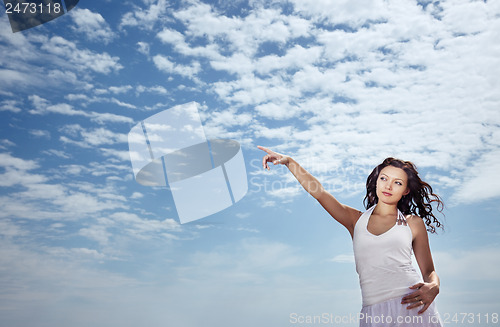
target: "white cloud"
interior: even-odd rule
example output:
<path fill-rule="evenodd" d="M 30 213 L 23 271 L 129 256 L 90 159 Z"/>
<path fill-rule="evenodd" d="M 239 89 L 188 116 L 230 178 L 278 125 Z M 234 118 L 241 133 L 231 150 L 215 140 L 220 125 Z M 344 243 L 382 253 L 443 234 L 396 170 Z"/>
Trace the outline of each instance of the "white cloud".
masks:
<path fill-rule="evenodd" d="M 150 50 L 150 45 L 146 42 L 141 42 L 143 41 L 139 42 L 138 41 L 137 46 L 138 46 L 137 51 L 147 56 L 149 56 Z"/>
<path fill-rule="evenodd" d="M 43 80 L 38 76 L 34 76 L 27 72 L 23 72 L 10 69 L 0 69 L 0 74 L 2 83 L 7 86 L 13 87 L 14 86 L 26 84 L 33 85 L 39 85 Z M 10 107 L 5 107 L 8 108 Z"/>
<path fill-rule="evenodd" d="M 229 109 L 224 111 L 216 112 L 211 112 L 209 116 L 210 124 L 213 124 L 217 126 L 231 127 L 234 126 L 249 126 L 252 122 L 252 115 L 248 113 L 244 112 L 237 113 L 235 109 Z"/>
<path fill-rule="evenodd" d="M 129 197 L 132 199 L 139 199 L 144 197 L 144 194 L 143 194 L 139 192 L 135 192 Z"/>
<path fill-rule="evenodd" d="M 189 65 L 184 65 L 175 63 L 170 60 L 166 57 L 161 55 L 157 55 L 153 57 L 153 61 L 156 67 L 161 71 L 171 74 L 175 74 L 183 76 L 188 78 L 195 79 L 196 74 L 201 71 L 201 66 L 198 62 L 194 61 Z"/>
<path fill-rule="evenodd" d="M 351 252 L 351 254 L 341 254 L 337 255 L 331 259 L 329 260 L 336 263 L 355 263 L 354 256 Z"/>
<path fill-rule="evenodd" d="M 107 217 L 112 221 L 114 225 L 121 226 L 127 234 L 136 238 L 144 240 L 150 240 L 155 238 L 159 238 L 169 240 L 176 240 L 180 238 L 173 233 L 181 231 L 181 225 L 176 220 L 169 218 L 162 220 L 147 219 L 141 217 L 134 213 L 128 212 L 123 212 L 117 211 Z"/>
<path fill-rule="evenodd" d="M 130 85 L 125 85 L 121 86 L 112 86 L 107 89 L 114 94 L 119 94 L 126 93 L 132 89 L 132 86 Z"/>
<path fill-rule="evenodd" d="M 295 128 L 292 126 L 286 126 L 275 128 L 268 128 L 267 126 L 263 125 L 256 125 L 258 126 L 253 126 L 253 127 L 255 131 L 255 135 L 259 137 L 263 137 L 269 139 L 276 139 L 284 141 L 285 140 L 289 139 L 295 132 Z M 270 116 L 272 116 L 269 114 L 265 114 Z"/>
<path fill-rule="evenodd" d="M 44 107 L 39 107 L 34 110 L 29 111 L 32 114 L 41 114 L 49 112 L 54 113 L 71 116 L 78 115 L 82 116 L 86 116 L 88 115 L 85 111 L 74 110 L 72 106 L 68 104 L 62 103 L 59 104 L 46 106 Z"/>
<path fill-rule="evenodd" d="M 496 248 L 478 248 L 473 250 L 469 250 L 442 252 L 434 252 L 433 256 L 437 265 L 436 269 L 441 278 L 446 279 L 454 279 L 464 281 L 492 281 L 497 282 L 500 280 L 500 276 L 496 273 L 500 267 L 500 251 Z"/>
<path fill-rule="evenodd" d="M 259 233 L 261 232 L 257 229 L 251 228 L 242 227 L 240 227 L 235 230 L 240 231 L 242 231 L 252 233 Z"/>
<path fill-rule="evenodd" d="M 183 34 L 175 30 L 169 29 L 165 29 L 156 35 L 163 43 L 169 43 L 174 45 L 179 44 L 185 46 Z"/>
<path fill-rule="evenodd" d="M 252 215 L 248 212 L 242 213 L 244 212 L 239 212 L 241 213 L 237 213 L 236 216 L 237 217 L 241 219 L 245 219 L 251 216 Z"/>
<path fill-rule="evenodd" d="M 116 158 L 117 159 L 124 162 L 130 162 L 130 155 L 131 155 L 129 151 L 118 150 L 110 148 L 101 148 L 100 150 L 103 154 L 103 155 Z"/>
<path fill-rule="evenodd" d="M 224 59 L 218 59 L 207 50 L 206 55 L 213 69 L 229 72 L 232 78 L 207 85 L 235 112 L 234 108 L 253 108 L 252 127 L 240 136 L 275 138 L 287 132 L 288 138 L 284 138 L 284 150 L 298 148 L 298 157 L 313 157 L 330 164 L 324 171 L 352 165 L 363 168 L 377 164 L 387 155 L 413 160 L 421 168 L 433 167 L 443 172 L 452 171 L 454 176 L 438 179 L 450 187 L 455 187 L 461 182 L 467 163 L 483 151 L 496 151 L 498 145 L 487 145 L 498 119 L 497 110 L 499 101 L 498 83 L 500 48 L 490 46 L 497 35 L 498 18 L 492 13 L 499 12 L 498 5 L 486 2 L 474 3 L 463 1 L 457 6 L 443 5 L 438 16 L 432 3 L 425 8 L 410 2 L 387 3 L 377 2 L 351 4 L 346 1 L 328 7 L 321 1 L 294 1 L 294 14 L 287 16 L 264 6 L 256 7 L 244 17 L 222 15 L 209 6 L 195 1 L 189 6 L 175 13 L 175 17 L 184 22 L 187 29 L 181 33 L 172 29 L 165 29 L 157 35 L 164 43 L 172 44 L 179 53 L 193 57 L 197 45 L 189 43 L 190 38 L 198 37 L 209 42 L 203 47 L 225 52 Z M 358 193 L 365 176 L 349 177 L 348 193 Z M 281 53 L 258 55 L 259 46 L 270 41 Z M 208 118 L 208 126 L 213 133 L 222 133 L 225 120 L 217 122 L 218 117 L 215 113 L 213 123 Z M 465 31 L 457 31 L 457 16 L 474 23 Z M 291 31 L 287 22 L 297 18 L 301 25 L 300 31 Z M 305 122 L 305 126 L 290 128 L 287 119 L 298 119 Z M 285 43 L 298 36 L 310 38 L 306 44 Z M 321 176 L 337 189 L 341 180 Z M 256 124 L 261 118 L 279 121 L 268 125 Z M 173 71 L 175 63 L 166 61 L 165 69 Z M 488 194 L 496 198 L 497 191 L 493 185 Z M 201 28 L 210 21 L 212 29 Z"/>
<path fill-rule="evenodd" d="M 271 185 L 266 189 L 266 194 L 285 200 L 290 200 L 297 196 L 301 194 L 302 190 L 297 184 L 294 180 L 289 184 L 285 182 L 273 183 L 269 184 Z M 293 186 L 288 186 L 290 185 L 295 185 Z"/>
<path fill-rule="evenodd" d="M 16 100 L 5 100 L 0 103 L 0 111 L 10 111 L 16 113 L 20 112 L 21 110 L 19 107 L 20 102 Z"/>
<path fill-rule="evenodd" d="M 11 141 L 7 139 L 0 139 L 0 149 L 6 150 L 7 149 L 16 145 L 16 144 Z"/>
<path fill-rule="evenodd" d="M 323 22 L 330 25 L 337 25 L 344 24 L 352 28 L 358 28 L 370 21 L 374 21 L 385 20 L 387 13 L 387 3 L 379 1 L 372 1 L 366 0 L 353 2 L 348 0 L 336 1 L 334 6 L 329 0 L 292 0 L 295 11 L 306 16 L 316 22 Z"/>
<path fill-rule="evenodd" d="M 67 67 L 69 63 L 63 63 L 68 60 L 77 70 L 91 70 L 98 73 L 107 74 L 121 70 L 124 67 L 118 62 L 120 58 L 111 56 L 107 53 L 96 53 L 86 49 L 79 49 L 75 43 L 67 40 L 59 36 L 54 36 L 43 43 L 41 49 L 48 53 L 56 56 L 63 60 L 62 67 Z"/>
<path fill-rule="evenodd" d="M 198 2 L 193 2 L 193 4 L 173 14 L 184 23 L 188 29 L 187 34 L 195 36 L 206 37 L 211 41 L 223 38 L 229 41 L 228 47 L 231 51 L 244 54 L 248 56 L 253 56 L 258 50 L 260 45 L 266 42 L 275 42 L 281 44 L 285 44 L 289 39 L 308 36 L 307 23 L 299 18 L 295 17 L 289 21 L 286 15 L 281 15 L 279 11 L 272 9 L 267 9 L 263 7 L 254 9 L 249 15 L 243 18 L 235 17 L 230 18 L 216 13 L 209 5 Z M 210 29 L 205 28 L 209 25 Z"/>
<path fill-rule="evenodd" d="M 258 105 L 255 108 L 256 112 L 260 114 L 263 117 L 280 120 L 282 119 L 286 119 L 295 117 L 297 111 L 295 108 L 283 105 L 284 104 L 278 104 L 272 102 L 266 103 Z"/>
<path fill-rule="evenodd" d="M 89 214 L 93 214 L 109 210 L 123 209 L 127 208 L 125 197 L 116 195 L 117 191 L 112 188 L 100 188 L 96 185 L 80 184 L 76 183 L 70 184 L 50 184 L 51 180 L 58 177 L 50 173 L 46 175 L 34 171 L 40 168 L 38 163 L 32 160 L 25 160 L 3 152 L 0 156 L 0 165 L 5 169 L 0 178 L 0 185 L 6 188 L 15 187 L 17 188 L 7 195 L 0 196 L 0 204 L 3 208 L 0 214 L 1 218 L 11 217 L 31 219 L 73 219 L 77 220 L 85 217 Z"/>
<path fill-rule="evenodd" d="M 274 207 L 276 206 L 276 202 L 271 200 L 267 200 L 263 202 L 262 202 L 261 206 L 264 208 L 269 207 Z"/>
<path fill-rule="evenodd" d="M 83 261 L 91 259 L 97 260 L 104 259 L 106 256 L 102 253 L 101 253 L 94 249 L 84 248 L 70 248 L 70 249 L 58 247 L 51 248 L 47 248 L 46 251 L 50 256 L 62 258 L 74 258 L 76 257 Z"/>
<path fill-rule="evenodd" d="M 123 116 L 110 113 L 104 113 L 90 112 L 81 110 L 77 110 L 73 108 L 70 104 L 65 103 L 61 103 L 53 105 L 47 100 L 37 95 L 32 95 L 28 97 L 33 104 L 35 108 L 28 111 L 32 114 L 37 115 L 45 115 L 51 113 L 55 113 L 63 115 L 74 116 L 81 116 L 86 117 L 90 119 L 99 123 L 111 122 L 118 123 L 130 123 L 134 121 L 131 118 Z"/>
<path fill-rule="evenodd" d="M 105 226 L 101 226 L 97 225 L 96 226 L 92 226 L 87 228 L 83 228 L 79 230 L 78 234 L 82 236 L 95 241 L 102 245 L 107 245 L 111 236 L 112 236 L 112 233 L 108 232 Z"/>
<path fill-rule="evenodd" d="M 500 169 L 500 152 L 498 148 L 493 152 L 485 153 L 472 162 L 470 166 L 465 169 L 461 174 L 462 183 L 457 185 L 456 192 L 453 197 L 454 204 L 461 203 L 469 204 L 500 197 L 500 183 L 496 182 L 496 178 Z M 500 142 L 497 138 L 496 142 Z"/>
<path fill-rule="evenodd" d="M 190 46 L 186 39 L 184 35 L 179 32 L 175 30 L 165 28 L 165 29 L 157 34 L 157 36 L 161 41 L 162 43 L 171 44 L 178 53 L 187 56 L 191 56 L 202 57 L 217 60 L 223 60 L 223 56 L 219 53 L 220 49 L 216 44 L 210 44 L 204 47 L 200 46 Z"/>
<path fill-rule="evenodd" d="M 113 97 L 107 97 L 91 96 L 84 94 L 68 94 L 65 98 L 70 101 L 81 101 L 82 106 L 86 107 L 93 103 L 110 103 L 115 104 L 121 107 L 132 109 L 138 109 L 135 105 L 121 101 Z M 113 86 L 108 89 L 93 89 L 94 93 L 98 95 L 104 95 L 110 93 L 121 94 L 125 93 L 133 87 L 126 86 L 114 87 Z M 102 114 L 102 118 L 106 117 L 106 114 Z M 95 112 L 93 116 L 97 118 Z M 115 115 L 115 119 L 116 118 L 120 117 Z"/>
<path fill-rule="evenodd" d="M 266 79 L 262 79 L 251 74 L 247 74 L 240 79 L 227 82 L 218 82 L 213 84 L 213 89 L 220 97 L 224 101 L 238 106 L 255 105 L 270 102 L 282 103 L 286 105 L 290 103 L 288 102 L 298 95 L 296 91 L 279 75 L 273 76 Z"/>
<path fill-rule="evenodd" d="M 71 156 L 63 151 L 54 149 L 49 149 L 51 150 L 44 150 L 42 153 L 52 156 L 55 156 L 63 159 L 67 159 L 71 158 Z"/>
<path fill-rule="evenodd" d="M 235 53 L 231 55 L 231 56 L 219 59 L 211 60 L 210 63 L 211 67 L 216 70 L 225 71 L 229 73 L 245 76 L 251 73 L 253 69 L 252 64 L 252 59 L 249 57 L 241 53 Z M 226 83 L 220 83 L 223 85 Z"/>
<path fill-rule="evenodd" d="M 35 48 L 30 42 L 29 36 L 27 36 L 22 33 L 12 33 L 8 20 L 4 19 L 0 21 L 0 42 L 1 40 L 0 48 L 4 54 L 10 58 L 24 58 L 29 60 L 36 58 Z M 4 51 L 7 47 L 11 50 L 10 52 Z M 8 65 L 13 63 L 3 62 Z"/>
<path fill-rule="evenodd" d="M 16 95 L 21 91 L 43 86 L 47 88 L 54 87 L 65 87 L 72 86 L 78 89 L 88 89 L 90 85 L 87 77 L 94 72 L 105 74 L 119 71 L 122 67 L 119 63 L 119 58 L 113 57 L 106 53 L 99 53 L 79 47 L 75 43 L 58 36 L 50 38 L 35 30 L 26 36 L 21 33 L 12 33 L 8 27 L 8 21 L 2 20 L 0 24 L 0 50 L 2 54 L 2 66 L 0 77 L 5 91 L 13 91 Z"/>
<path fill-rule="evenodd" d="M 154 93 L 158 94 L 165 95 L 169 93 L 165 87 L 159 85 L 147 87 L 147 86 L 140 85 L 136 87 L 136 92 L 139 94 L 146 92 L 150 93 Z"/>
<path fill-rule="evenodd" d="M 93 85 L 87 82 L 86 79 L 82 79 L 82 77 L 77 75 L 77 73 L 70 71 L 71 67 L 64 67 L 63 70 L 58 69 L 54 69 L 47 72 L 45 78 L 52 82 L 55 81 L 61 85 L 73 85 L 77 89 L 83 90 L 87 90 L 92 89 Z M 88 72 L 87 70 L 82 73 L 87 74 Z M 63 63 L 62 66 L 66 66 Z"/>
<path fill-rule="evenodd" d="M 297 45 L 288 50 L 284 56 L 270 55 L 260 57 L 254 65 L 258 74 L 268 74 L 275 70 L 294 70 L 317 62 L 321 57 L 323 50 L 322 48 L 317 46 L 309 48 L 305 48 L 299 45 Z"/>
<path fill-rule="evenodd" d="M 189 259 L 191 265 L 179 268 L 179 273 L 181 278 L 195 281 L 201 279 L 205 279 L 209 278 L 212 282 L 217 284 L 222 283 L 226 284 L 239 283 L 247 283 L 258 284 L 272 282 L 276 272 L 284 272 L 295 267 L 302 265 L 307 261 L 297 254 L 297 250 L 287 244 L 254 238 L 243 239 L 236 244 L 232 244 L 229 246 L 221 246 L 210 251 L 199 251 L 193 254 Z"/>
<path fill-rule="evenodd" d="M 448 2 L 444 2 L 440 4 L 443 9 L 441 19 L 443 22 L 451 32 L 459 34 L 472 34 L 481 32 L 488 28 L 488 19 L 484 19 L 492 13 L 491 7 L 497 6 L 498 10 L 498 5 L 488 3 L 481 1 L 472 1 L 458 0 L 460 1 Z"/>
<path fill-rule="evenodd" d="M 77 126 L 77 130 L 72 129 L 74 134 L 76 131 L 86 144 L 93 147 L 96 146 L 106 145 L 120 143 L 127 143 L 127 135 L 122 133 L 115 133 L 106 128 L 85 129 Z"/>
<path fill-rule="evenodd" d="M 43 87 L 57 87 L 70 85 L 79 89 L 87 89 L 89 85 L 80 75 L 78 78 L 74 71 L 79 72 L 80 65 L 68 65 L 68 58 L 54 58 L 54 56 L 40 49 L 40 43 L 47 42 L 46 38 L 36 34 L 30 34 L 28 38 L 21 36 L 22 33 L 14 33 L 8 32 L 12 35 L 4 35 L 0 32 L 0 48 L 3 58 L 3 66 L 0 73 L 0 79 L 2 82 L 4 94 L 12 93 L 10 97 L 18 100 L 20 91 Z M 15 107 L 3 105 L 4 110 L 8 108 L 12 110 Z M 89 70 L 81 73 L 89 74 Z"/>
<path fill-rule="evenodd" d="M 126 123 L 130 124 L 134 121 L 130 118 L 125 116 L 109 113 L 101 113 L 91 112 L 89 116 L 91 120 L 95 121 L 99 123 L 107 123 L 105 122 L 114 123 Z"/>
<path fill-rule="evenodd" d="M 29 233 L 10 221 L 11 220 L 5 219 L 7 220 L 0 220 L 0 235 L 7 238 L 11 238 L 15 237 L 24 236 L 28 234 Z"/>
<path fill-rule="evenodd" d="M 32 160 L 26 160 L 19 158 L 15 157 L 8 153 L 0 153 L 0 166 L 4 168 L 12 168 L 22 170 L 24 171 L 31 170 L 35 169 L 39 167 L 39 165 L 36 161 Z"/>
<path fill-rule="evenodd" d="M 30 130 L 30 134 L 34 136 L 39 138 L 43 138 L 50 139 L 51 135 L 49 131 L 45 130 Z"/>
<path fill-rule="evenodd" d="M 79 33 L 84 34 L 89 40 L 94 41 L 101 41 L 106 44 L 116 37 L 114 33 L 104 19 L 99 13 L 95 13 L 87 9 L 83 9 L 75 8 L 69 12 L 75 24 L 73 25 L 72 29 Z"/>
<path fill-rule="evenodd" d="M 104 295 L 108 291 L 122 287 L 136 287 L 139 282 L 115 273 L 101 271 L 90 266 L 87 261 L 102 258 L 102 254 L 95 250 L 82 247 L 69 249 L 44 247 L 30 248 L 14 244 L 3 239 L 0 248 L 0 261 L 2 267 L 10 267 L 2 272 L 2 277 L 9 283 L 4 285 L 0 301 L 3 308 L 16 308 L 29 306 L 31 312 L 39 312 L 39 310 L 54 310 L 58 301 L 62 298 L 73 298 L 75 294 L 80 299 L 94 300 L 97 294 Z M 28 325 L 37 324 L 28 317 L 26 320 Z"/>
<path fill-rule="evenodd" d="M 156 0 L 154 1 L 144 1 L 146 5 L 150 5 L 146 8 L 142 8 L 138 6 L 134 5 L 134 9 L 132 11 L 128 12 L 122 17 L 120 25 L 121 28 L 126 27 L 134 27 L 136 26 L 142 29 L 151 30 L 155 27 L 157 22 L 161 20 L 168 20 L 168 17 L 166 16 L 169 6 L 166 0 Z"/>

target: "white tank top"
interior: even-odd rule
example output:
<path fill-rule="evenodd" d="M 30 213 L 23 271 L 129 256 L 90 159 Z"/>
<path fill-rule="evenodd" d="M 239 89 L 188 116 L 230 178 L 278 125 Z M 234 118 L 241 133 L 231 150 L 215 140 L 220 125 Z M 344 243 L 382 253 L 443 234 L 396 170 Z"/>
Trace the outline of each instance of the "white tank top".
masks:
<path fill-rule="evenodd" d="M 354 229 L 353 240 L 353 246 L 356 266 L 356 270 L 359 276 L 363 302 L 363 306 L 370 305 L 405 295 L 411 292 L 409 287 L 422 281 L 420 274 L 415 270 L 411 263 L 412 249 L 412 233 L 403 214 L 398 209 L 398 216 L 396 224 L 390 229 L 384 233 L 379 235 L 375 235 L 369 232 L 367 228 L 368 222 L 376 204 L 361 215 L 356 224 Z"/>

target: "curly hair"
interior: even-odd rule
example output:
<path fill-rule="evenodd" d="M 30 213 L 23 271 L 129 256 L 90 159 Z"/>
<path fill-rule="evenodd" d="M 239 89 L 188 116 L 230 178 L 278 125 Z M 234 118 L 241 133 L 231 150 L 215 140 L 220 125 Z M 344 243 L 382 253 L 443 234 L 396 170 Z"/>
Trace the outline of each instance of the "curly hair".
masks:
<path fill-rule="evenodd" d="M 363 202 L 367 209 L 379 202 L 376 193 L 376 186 L 379 175 L 383 168 L 390 166 L 403 169 L 406 173 L 408 178 L 408 187 L 411 191 L 399 200 L 397 207 L 404 215 L 412 214 L 421 217 L 425 222 L 427 229 L 430 233 L 436 233 L 436 228 L 443 228 L 441 223 L 432 212 L 433 208 L 431 203 L 437 203 L 437 211 L 442 212 L 444 204 L 439 196 L 433 193 L 432 187 L 427 183 L 421 180 L 415 166 L 412 162 L 389 157 L 384 160 L 381 164 L 377 166 L 367 178 L 366 186 L 367 192 Z"/>

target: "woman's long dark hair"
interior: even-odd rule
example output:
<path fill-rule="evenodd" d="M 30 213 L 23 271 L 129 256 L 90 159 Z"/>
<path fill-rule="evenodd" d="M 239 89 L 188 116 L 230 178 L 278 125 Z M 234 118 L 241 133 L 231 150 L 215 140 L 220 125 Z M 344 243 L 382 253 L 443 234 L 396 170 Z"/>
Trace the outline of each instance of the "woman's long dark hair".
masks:
<path fill-rule="evenodd" d="M 437 210 L 442 212 L 444 205 L 441 199 L 438 195 L 434 194 L 431 186 L 420 179 L 415 165 L 411 162 L 389 157 L 383 161 L 383 163 L 377 166 L 367 178 L 366 186 L 367 192 L 364 200 L 364 204 L 367 209 L 379 202 L 376 193 L 376 185 L 381 170 L 387 166 L 391 166 L 403 169 L 406 173 L 408 177 L 408 187 L 410 191 L 408 194 L 402 197 L 397 206 L 400 211 L 405 215 L 416 215 L 422 218 L 427 226 L 427 230 L 432 233 L 436 233 L 436 228 L 442 227 L 442 223 L 436 218 L 432 212 L 432 203 L 437 203 Z"/>

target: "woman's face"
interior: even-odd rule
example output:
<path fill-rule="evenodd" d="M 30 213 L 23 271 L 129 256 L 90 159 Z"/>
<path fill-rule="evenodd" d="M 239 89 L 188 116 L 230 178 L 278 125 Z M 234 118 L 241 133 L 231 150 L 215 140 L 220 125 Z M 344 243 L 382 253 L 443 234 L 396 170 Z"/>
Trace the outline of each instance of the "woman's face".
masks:
<path fill-rule="evenodd" d="M 403 169 L 392 166 L 387 166 L 381 170 L 377 180 L 376 189 L 376 193 L 379 200 L 384 203 L 391 204 L 397 204 L 401 198 L 405 195 L 409 193 L 408 184 L 408 178 L 406 173 Z"/>

